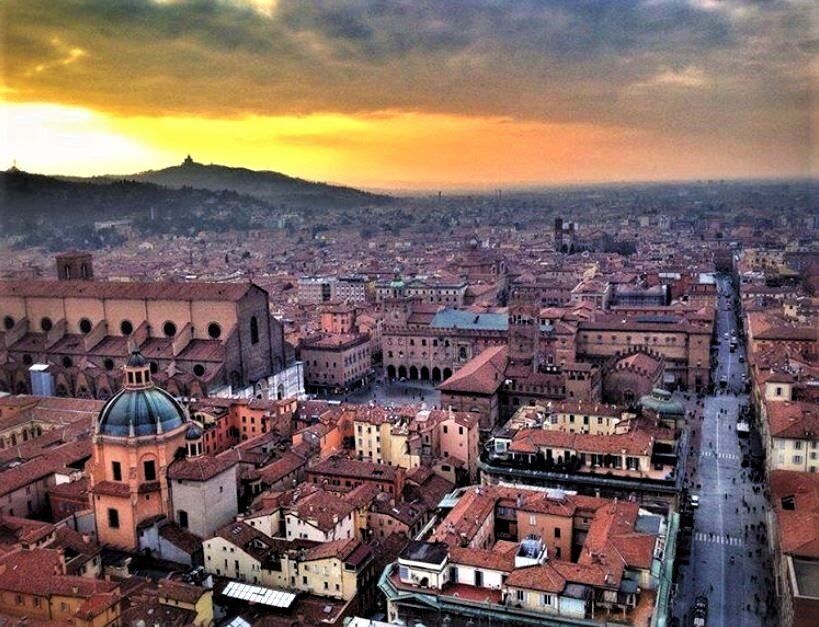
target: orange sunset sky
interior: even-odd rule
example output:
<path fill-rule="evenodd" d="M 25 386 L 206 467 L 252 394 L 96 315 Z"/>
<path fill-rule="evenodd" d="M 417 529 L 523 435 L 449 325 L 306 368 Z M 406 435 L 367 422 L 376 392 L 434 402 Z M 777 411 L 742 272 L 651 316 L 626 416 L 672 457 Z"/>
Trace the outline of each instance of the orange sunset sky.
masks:
<path fill-rule="evenodd" d="M 6 0 L 0 3 L 0 167 L 17 166 L 31 172 L 85 175 L 135 172 L 179 163 L 188 152 L 198 161 L 275 170 L 305 178 L 387 189 L 463 188 L 604 181 L 815 176 L 817 42 L 810 36 L 816 22 L 812 1 L 760 2 L 725 0 L 410 1 L 200 0 Z"/>

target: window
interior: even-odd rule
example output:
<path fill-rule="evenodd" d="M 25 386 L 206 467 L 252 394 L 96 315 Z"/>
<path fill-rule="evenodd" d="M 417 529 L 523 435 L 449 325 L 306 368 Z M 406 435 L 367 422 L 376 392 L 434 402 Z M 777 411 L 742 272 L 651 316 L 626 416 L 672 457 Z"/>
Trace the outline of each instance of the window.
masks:
<path fill-rule="evenodd" d="M 9 330 L 13 328 L 15 324 L 15 319 L 11 316 L 5 316 L 4 318 L 3 325 L 6 330 Z"/>
<path fill-rule="evenodd" d="M 543 606 L 548 606 L 552 605 L 552 600 L 551 595 L 547 594 L 543 594 L 542 601 Z"/>
<path fill-rule="evenodd" d="M 561 530 L 559 527 L 555 527 L 554 530 L 554 536 L 556 539 L 561 537 Z"/>
<path fill-rule="evenodd" d="M 128 320 L 122 320 L 120 326 L 120 330 L 123 336 L 127 336 L 133 334 L 133 327 L 132 323 Z"/>
<path fill-rule="evenodd" d="M 258 321 L 256 316 L 252 316 L 250 320 L 250 324 L 251 344 L 257 344 L 259 341 L 259 334 Z"/>
<path fill-rule="evenodd" d="M 79 325 L 80 331 L 85 334 L 89 333 L 92 330 L 93 326 L 91 322 L 88 318 L 84 318 L 80 320 Z"/>
<path fill-rule="evenodd" d="M 802 462 L 802 456 L 800 455 L 794 455 L 793 458 L 793 463 L 796 464 L 801 464 Z"/>
<path fill-rule="evenodd" d="M 143 465 L 145 480 L 148 481 L 156 481 L 156 475 L 155 460 L 148 460 L 144 461 Z"/>
<path fill-rule="evenodd" d="M 219 324 L 215 322 L 211 322 L 208 326 L 207 331 L 210 338 L 214 339 L 218 339 L 221 335 L 222 330 Z"/>
<path fill-rule="evenodd" d="M 108 508 L 108 524 L 109 528 L 114 529 L 119 529 L 119 518 L 118 511 L 113 508 Z"/>
<path fill-rule="evenodd" d="M 175 324 L 171 321 L 166 321 L 163 326 L 163 332 L 166 337 L 175 337 L 177 332 L 177 328 Z"/>
<path fill-rule="evenodd" d="M 534 515 L 530 515 L 529 520 L 529 524 L 533 526 L 536 525 L 536 516 Z"/>
<path fill-rule="evenodd" d="M 521 603 L 525 601 L 525 591 L 523 590 L 516 590 L 516 595 L 517 601 Z"/>
<path fill-rule="evenodd" d="M 113 369 L 115 364 L 113 360 L 109 358 L 106 358 L 103 363 L 105 369 L 109 371 Z"/>
<path fill-rule="evenodd" d="M 114 481 L 122 481 L 121 463 L 117 461 L 112 461 L 112 473 Z"/>
<path fill-rule="evenodd" d="M 43 332 L 48 332 L 52 329 L 53 325 L 52 320 L 48 317 L 43 317 L 40 322 L 40 327 Z"/>

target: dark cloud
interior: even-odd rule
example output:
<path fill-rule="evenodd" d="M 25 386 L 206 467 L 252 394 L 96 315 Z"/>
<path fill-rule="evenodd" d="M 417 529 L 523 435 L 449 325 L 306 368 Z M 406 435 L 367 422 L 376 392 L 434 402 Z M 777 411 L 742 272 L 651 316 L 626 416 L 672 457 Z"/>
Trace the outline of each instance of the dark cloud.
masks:
<path fill-rule="evenodd" d="M 323 111 L 354 113 L 404 109 L 471 115 L 498 115 L 557 122 L 586 122 L 703 132 L 753 125 L 761 133 L 768 123 L 781 129 L 783 117 L 806 130 L 809 118 L 809 64 L 817 43 L 810 38 L 807 2 L 733 2 L 634 0 L 496 1 L 460 0 L 444 2 L 358 0 L 318 2 L 279 0 L 269 15 L 240 2 L 121 0 L 7 0 L 0 7 L 4 28 L 4 80 L 14 99 L 66 102 L 124 114 L 229 116 L 245 114 L 299 114 Z M 70 63 L 61 63 L 71 47 L 86 53 Z"/>

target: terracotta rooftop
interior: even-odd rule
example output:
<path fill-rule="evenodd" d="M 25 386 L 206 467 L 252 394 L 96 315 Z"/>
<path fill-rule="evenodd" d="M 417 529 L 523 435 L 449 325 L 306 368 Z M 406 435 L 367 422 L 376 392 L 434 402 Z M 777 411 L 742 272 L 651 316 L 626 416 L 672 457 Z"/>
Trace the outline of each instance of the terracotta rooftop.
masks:
<path fill-rule="evenodd" d="M 771 498 L 777 518 L 779 539 L 782 552 L 793 556 L 819 560 L 819 474 L 780 470 L 773 470 L 770 476 Z"/>
<path fill-rule="evenodd" d="M 441 392 L 453 392 L 472 393 L 488 395 L 494 394 L 504 383 L 504 372 L 507 362 L 508 350 L 506 346 L 496 346 L 487 348 L 457 371 L 447 380 L 437 386 Z"/>
<path fill-rule="evenodd" d="M 771 437 L 798 439 L 816 441 L 819 436 L 819 404 L 800 401 L 766 401 L 765 405 Z"/>
<path fill-rule="evenodd" d="M 221 456 L 215 457 L 206 455 L 198 457 L 190 457 L 174 461 L 168 468 L 168 478 L 174 480 L 207 481 L 226 471 L 234 465 L 237 460 L 228 456 Z"/>
<path fill-rule="evenodd" d="M 140 300 L 186 300 L 209 301 L 236 301 L 241 299 L 252 286 L 261 289 L 248 283 L 166 282 L 168 281 L 146 282 L 95 281 L 35 280 L 18 281 L 0 280 L 0 295 L 29 297 L 129 299 Z"/>

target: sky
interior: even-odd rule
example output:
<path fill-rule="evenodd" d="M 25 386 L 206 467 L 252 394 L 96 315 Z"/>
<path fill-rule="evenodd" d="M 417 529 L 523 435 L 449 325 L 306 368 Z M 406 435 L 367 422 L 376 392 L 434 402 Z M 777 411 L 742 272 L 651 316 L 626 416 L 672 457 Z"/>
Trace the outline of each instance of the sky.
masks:
<path fill-rule="evenodd" d="M 0 167 L 16 166 L 32 172 L 84 175 L 137 172 L 177 164 L 189 153 L 199 162 L 267 169 L 307 178 L 381 189 L 438 189 L 594 182 L 814 176 L 819 172 L 813 147 L 819 139 L 816 91 L 819 11 L 811 0 L 454 0 L 430 2 L 419 0 L 0 0 Z"/>

